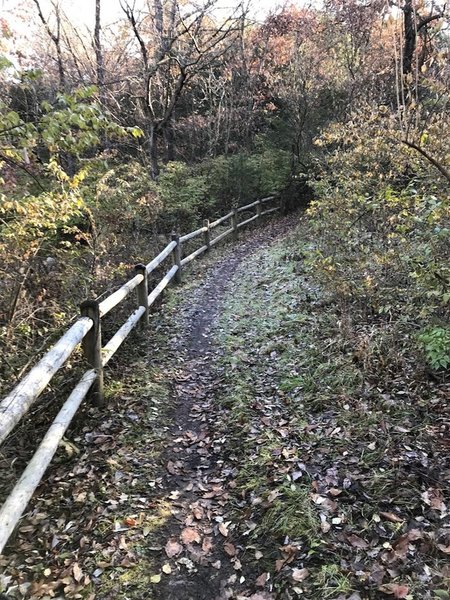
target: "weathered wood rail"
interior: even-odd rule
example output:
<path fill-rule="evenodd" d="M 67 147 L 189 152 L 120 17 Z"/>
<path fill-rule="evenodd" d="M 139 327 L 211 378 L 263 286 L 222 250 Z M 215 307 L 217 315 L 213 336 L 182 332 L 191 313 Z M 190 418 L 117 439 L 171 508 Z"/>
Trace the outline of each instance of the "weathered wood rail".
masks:
<path fill-rule="evenodd" d="M 100 406 L 104 405 L 103 382 L 103 369 L 138 323 L 144 330 L 149 324 L 149 309 L 172 280 L 181 283 L 183 270 L 185 266 L 231 234 L 236 241 L 240 229 L 261 217 L 279 210 L 279 206 L 265 209 L 266 204 L 275 201 L 277 196 L 270 196 L 238 208 L 212 222 L 205 220 L 201 228 L 182 236 L 173 233 L 171 242 L 147 265 L 140 264 L 135 267 L 136 275 L 103 301 L 89 300 L 80 305 L 81 316 L 4 399 L 0 403 L 0 446 L 38 399 L 55 374 L 62 368 L 79 344 L 82 345 L 85 358 L 90 367 L 83 375 L 65 402 L 42 440 L 28 465 L 0 510 L 0 554 L 20 520 L 26 507 L 56 452 L 60 442 L 84 399 L 92 388 L 94 401 Z M 101 319 L 137 289 L 138 307 L 106 344 L 102 345 Z M 149 294 L 147 277 L 164 262 L 170 255 L 174 264 Z M 204 239 L 202 246 L 183 258 L 183 244 L 200 236 Z M 227 221 L 232 222 L 230 227 L 211 240 L 211 234 L 214 229 Z M 240 222 L 239 215 L 256 208 L 256 214 Z"/>

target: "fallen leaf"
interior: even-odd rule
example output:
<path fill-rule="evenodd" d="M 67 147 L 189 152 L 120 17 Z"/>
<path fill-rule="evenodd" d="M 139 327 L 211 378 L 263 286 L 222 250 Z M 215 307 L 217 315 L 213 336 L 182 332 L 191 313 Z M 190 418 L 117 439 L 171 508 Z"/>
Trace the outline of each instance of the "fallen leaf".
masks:
<path fill-rule="evenodd" d="M 443 499 L 443 495 L 441 491 L 437 489 L 433 488 L 429 488 L 426 492 L 422 493 L 421 496 L 425 503 L 429 505 L 431 509 L 437 510 L 443 513 L 447 512 L 446 511 L 446 506 Z"/>
<path fill-rule="evenodd" d="M 175 465 L 172 461 L 169 461 L 166 466 L 167 471 L 172 475 L 177 475 L 178 473 L 178 471 Z"/>
<path fill-rule="evenodd" d="M 83 576 L 83 573 L 78 563 L 74 563 L 73 568 L 72 566 L 73 575 L 74 579 L 79 583 L 81 580 Z"/>
<path fill-rule="evenodd" d="M 397 554 L 398 555 L 406 554 L 408 550 L 409 546 L 411 542 L 419 540 L 423 538 L 423 532 L 418 529 L 411 529 L 396 540 L 392 542 L 392 546 Z"/>
<path fill-rule="evenodd" d="M 272 503 L 279 495 L 279 494 L 278 490 L 272 490 L 274 491 L 270 492 L 267 499 L 269 503 Z"/>
<path fill-rule="evenodd" d="M 278 572 L 281 570 L 286 563 L 286 559 L 277 559 L 275 563 L 275 571 Z"/>
<path fill-rule="evenodd" d="M 171 568 L 170 564 L 167 563 L 162 566 L 162 571 L 166 574 L 170 574 L 172 572 L 172 568 Z"/>
<path fill-rule="evenodd" d="M 350 544 L 354 547 L 361 549 L 365 549 L 369 547 L 369 545 L 365 540 L 358 536 L 354 534 L 348 534 L 350 535 L 346 535 L 346 537 Z"/>
<path fill-rule="evenodd" d="M 300 582 L 304 580 L 308 577 L 309 573 L 309 569 L 305 568 L 300 569 L 294 568 L 291 575 L 293 580 L 296 582 Z"/>
<path fill-rule="evenodd" d="M 211 550 L 213 547 L 213 541 L 211 537 L 206 537 L 203 539 L 202 548 L 203 552 L 206 554 L 208 554 Z"/>
<path fill-rule="evenodd" d="M 165 545 L 165 549 L 166 555 L 170 558 L 177 556 L 181 553 L 183 549 L 181 545 L 178 541 L 173 539 L 169 539 Z"/>
<path fill-rule="evenodd" d="M 230 556 L 235 556 L 236 554 L 236 550 L 235 546 L 231 543 L 230 542 L 226 542 L 224 545 L 224 549 L 226 553 Z"/>
<path fill-rule="evenodd" d="M 228 535 L 228 530 L 224 523 L 220 523 L 218 528 L 221 534 L 225 537 L 229 536 Z"/>
<path fill-rule="evenodd" d="M 155 584 L 160 582 L 161 580 L 161 574 L 157 574 L 150 577 L 150 582 Z"/>
<path fill-rule="evenodd" d="M 181 538 L 184 544 L 189 544 L 194 542 L 199 543 L 201 543 L 201 538 L 197 530 L 193 528 L 189 527 L 188 527 L 184 529 L 183 530 L 181 534 Z"/>
<path fill-rule="evenodd" d="M 388 583 L 390 584 L 386 584 L 379 586 L 378 590 L 386 594 L 391 595 L 398 599 L 406 599 L 409 593 L 409 589 L 407 586 L 393 583 Z"/>
<path fill-rule="evenodd" d="M 382 512 L 378 513 L 383 517 L 389 521 L 393 522 L 400 523 L 404 521 L 404 519 L 403 519 L 394 513 L 390 512 Z"/>
<path fill-rule="evenodd" d="M 323 506 L 323 508 L 329 512 L 335 512 L 337 509 L 337 503 L 332 500 L 324 496 L 317 494 L 311 494 L 311 498 L 315 504 L 322 506 Z"/>
<path fill-rule="evenodd" d="M 267 581 L 268 577 L 268 573 L 263 573 L 256 579 L 255 584 L 258 587 L 264 587 Z"/>
<path fill-rule="evenodd" d="M 193 514 L 196 519 L 199 520 L 203 518 L 204 512 L 202 508 L 200 507 L 194 507 L 193 510 Z"/>

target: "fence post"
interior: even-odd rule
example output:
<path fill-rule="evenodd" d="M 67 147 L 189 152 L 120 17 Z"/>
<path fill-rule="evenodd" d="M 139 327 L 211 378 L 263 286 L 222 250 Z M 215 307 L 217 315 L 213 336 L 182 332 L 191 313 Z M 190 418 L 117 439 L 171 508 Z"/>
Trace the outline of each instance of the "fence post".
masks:
<path fill-rule="evenodd" d="M 204 245 L 206 245 L 207 249 L 207 253 L 210 249 L 210 241 L 211 243 L 210 236 L 210 230 L 209 221 L 210 220 L 206 219 L 203 222 L 203 226 L 206 227 L 206 231 L 204 233 Z"/>
<path fill-rule="evenodd" d="M 102 345 L 101 320 L 98 301 L 92 300 L 88 300 L 83 302 L 80 306 L 81 315 L 88 317 L 93 321 L 94 325 L 84 338 L 82 342 L 82 346 L 85 357 L 90 366 L 97 371 L 97 377 L 93 387 L 94 402 L 98 406 L 104 406 L 104 386 L 102 356 Z"/>
<path fill-rule="evenodd" d="M 171 239 L 177 243 L 172 253 L 173 259 L 173 264 L 179 266 L 174 278 L 176 283 L 181 284 L 182 282 L 182 277 L 181 254 L 181 248 L 180 237 L 177 233 L 172 233 Z"/>
<path fill-rule="evenodd" d="M 142 316 L 140 320 L 140 329 L 143 330 L 147 328 L 149 324 L 149 317 L 148 294 L 148 276 L 146 266 L 143 264 L 138 264 L 134 267 L 136 274 L 142 274 L 143 278 L 142 282 L 138 285 L 137 289 L 137 293 L 139 305 L 145 307 L 145 312 Z"/>
<path fill-rule="evenodd" d="M 234 241 L 238 241 L 238 213 L 236 208 L 235 208 L 232 215 L 231 220 L 233 231 L 233 237 Z"/>
<path fill-rule="evenodd" d="M 262 205 L 261 200 L 258 200 L 258 204 L 256 206 L 256 212 L 259 219 L 261 216 L 262 208 L 261 203 Z"/>

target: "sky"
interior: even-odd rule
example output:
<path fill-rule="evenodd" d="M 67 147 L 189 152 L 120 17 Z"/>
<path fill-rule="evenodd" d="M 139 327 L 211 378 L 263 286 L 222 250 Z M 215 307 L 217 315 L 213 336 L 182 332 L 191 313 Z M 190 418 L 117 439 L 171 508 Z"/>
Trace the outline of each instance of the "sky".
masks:
<path fill-rule="evenodd" d="M 42 26 L 33 0 L 0 0 L 0 18 L 4 15 L 15 35 L 8 41 L 0 39 L 0 48 L 15 65 L 23 68 L 22 64 L 16 64 L 16 56 L 22 56 L 25 61 L 29 55 L 33 40 L 38 31 L 42 31 Z M 95 0 L 59 0 L 61 8 L 71 23 L 81 34 L 91 36 L 94 27 L 95 7 Z M 243 0 L 250 3 L 250 17 L 257 21 L 263 21 L 269 12 L 274 11 L 285 5 L 308 6 L 319 6 L 322 0 Z M 123 18 L 123 12 L 120 6 L 120 0 L 101 0 L 102 27 L 105 33 L 109 26 Z M 224 16 L 231 13 L 234 7 L 238 4 L 240 0 L 217 0 L 217 4 L 221 10 L 215 14 Z M 52 13 L 52 0 L 39 0 L 45 17 Z M 143 6 L 147 5 L 147 0 L 128 0 L 131 4 L 136 1 L 136 6 Z M 205 0 L 191 0 L 201 5 Z"/>
<path fill-rule="evenodd" d="M 73 23 L 77 23 L 81 25 L 92 25 L 94 21 L 94 14 L 95 0 L 60 0 L 60 5 L 65 13 Z M 286 0 L 251 0 L 251 13 L 254 18 L 261 19 L 271 11 L 284 4 Z M 105 26 L 115 21 L 123 14 L 121 10 L 119 0 L 102 0 L 101 10 L 102 16 L 102 25 Z M 31 4 L 30 0 L 0 0 L 0 14 L 5 13 L 10 13 L 22 5 Z M 235 0 L 219 0 L 218 4 L 225 10 L 230 9 L 236 4 Z M 44 14 L 50 11 L 50 0 L 40 0 Z M 293 4 L 308 4 L 306 0 L 294 0 Z M 33 4 L 32 16 L 36 14 L 35 9 Z M 137 0 L 137 4 L 144 1 L 145 0 Z"/>

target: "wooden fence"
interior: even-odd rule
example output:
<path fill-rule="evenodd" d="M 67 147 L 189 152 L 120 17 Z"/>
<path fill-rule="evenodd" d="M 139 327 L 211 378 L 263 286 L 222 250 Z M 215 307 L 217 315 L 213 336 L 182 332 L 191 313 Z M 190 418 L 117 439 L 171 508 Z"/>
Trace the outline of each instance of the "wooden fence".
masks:
<path fill-rule="evenodd" d="M 83 375 L 63 405 L 14 488 L 0 510 L 0 554 L 4 548 L 58 448 L 59 444 L 77 411 L 89 391 L 93 388 L 93 398 L 98 406 L 104 405 L 103 378 L 104 368 L 133 329 L 139 324 L 144 330 L 149 324 L 149 309 L 171 280 L 181 284 L 183 268 L 192 261 L 231 234 L 236 241 L 239 229 L 263 216 L 277 211 L 281 207 L 266 208 L 265 204 L 275 200 L 276 196 L 270 196 L 234 210 L 212 222 L 205 220 L 202 228 L 182 236 L 172 233 L 172 241 L 147 265 L 140 264 L 135 267 L 135 276 L 102 301 L 90 300 L 83 302 L 80 307 L 81 313 L 80 317 L 6 397 L 0 403 L 0 444 L 2 444 L 18 423 L 27 413 L 56 373 L 62 368 L 77 346 L 81 343 L 85 357 L 90 367 Z M 135 288 L 137 292 L 138 307 L 106 344 L 102 345 L 101 319 L 124 300 Z M 171 255 L 174 264 L 150 293 L 148 289 L 148 276 Z M 203 246 L 183 258 L 183 244 L 199 236 L 203 236 Z M 212 230 L 229 221 L 231 226 L 215 238 L 211 238 Z M 240 222 L 240 214 L 256 209 L 256 214 Z"/>

